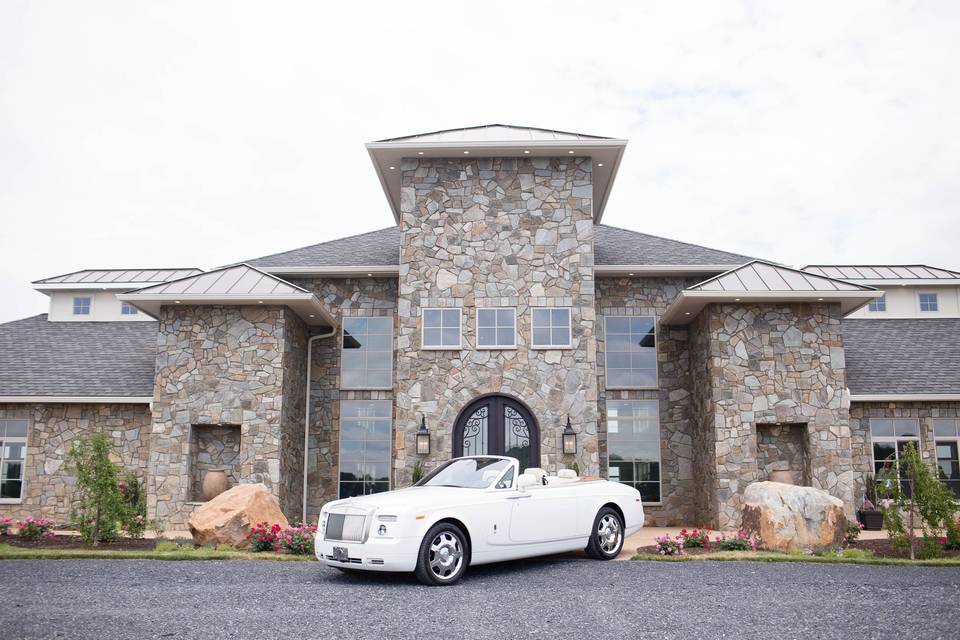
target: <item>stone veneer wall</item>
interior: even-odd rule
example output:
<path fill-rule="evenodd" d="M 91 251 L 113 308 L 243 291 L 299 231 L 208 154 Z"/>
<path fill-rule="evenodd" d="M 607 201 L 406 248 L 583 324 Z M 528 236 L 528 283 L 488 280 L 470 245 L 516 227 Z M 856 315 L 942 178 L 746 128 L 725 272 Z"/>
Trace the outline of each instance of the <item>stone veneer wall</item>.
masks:
<path fill-rule="evenodd" d="M 281 482 L 279 494 L 282 508 L 292 524 L 303 519 L 303 483 L 305 410 L 307 343 L 308 328 L 296 313 L 285 307 L 283 313 L 282 397 L 280 457 L 280 474 Z"/>
<path fill-rule="evenodd" d="M 661 463 L 661 504 L 647 506 L 645 510 L 649 526 L 696 523 L 697 508 L 695 496 L 694 452 L 690 419 L 692 382 L 690 369 L 689 334 L 687 327 L 657 326 L 658 385 L 656 389 L 606 390 L 605 363 L 604 316 L 651 316 L 659 318 L 682 289 L 695 283 L 697 279 L 669 278 L 637 278 L 620 277 L 597 279 L 597 367 L 599 390 L 599 447 L 601 474 L 607 476 L 606 400 L 658 400 L 660 417 Z"/>
<path fill-rule="evenodd" d="M 69 523 L 70 501 L 75 478 L 69 469 L 67 455 L 75 438 L 103 431 L 111 440 L 116 453 L 115 460 L 123 469 L 136 472 L 143 481 L 145 477 L 149 454 L 149 436 L 150 412 L 147 404 L 0 404 L 0 419 L 26 419 L 28 423 L 27 446 L 25 460 L 23 499 L 21 504 L 0 504 L 0 516 L 19 518 L 32 514 L 51 518 L 61 525 Z"/>
<path fill-rule="evenodd" d="M 338 498 L 339 404 L 341 400 L 393 400 L 393 391 L 340 391 L 340 358 L 342 343 L 342 332 L 339 327 L 335 336 L 315 340 L 312 347 L 311 384 L 310 443 L 308 461 L 307 509 L 309 522 L 316 519 L 324 503 Z M 366 316 L 395 317 L 397 312 L 397 280 L 393 278 L 302 278 L 289 280 L 312 291 L 338 317 L 362 317 Z"/>
<path fill-rule="evenodd" d="M 241 481 L 238 465 L 241 449 L 240 425 L 191 425 L 191 456 L 190 471 L 192 476 L 189 500 L 194 501 L 202 501 L 202 484 L 207 472 L 214 470 L 224 470 L 231 487 L 237 484 Z"/>
<path fill-rule="evenodd" d="M 935 440 L 932 419 L 937 418 L 960 418 L 960 402 L 852 402 L 850 409 L 850 424 L 852 440 L 852 456 L 855 475 L 854 484 L 854 500 L 857 507 L 861 505 L 865 495 L 866 477 L 874 473 L 871 441 L 869 423 L 870 418 L 917 418 L 920 426 L 920 455 L 932 465 L 936 464 Z"/>
<path fill-rule="evenodd" d="M 300 508 L 296 485 L 285 485 L 281 472 L 284 463 L 282 450 L 286 442 L 282 417 L 285 391 L 296 397 L 295 386 L 303 381 L 284 382 L 285 369 L 284 354 L 289 354 L 286 331 L 302 331 L 285 308 L 276 306 L 163 306 L 160 314 L 148 486 L 148 511 L 151 518 L 158 518 L 170 528 L 185 527 L 194 506 L 190 501 L 190 425 L 237 424 L 241 425 L 241 450 L 238 462 L 241 482 L 263 482 L 277 495 L 288 518 L 299 519 Z"/>
<path fill-rule="evenodd" d="M 596 311 L 593 273 L 592 166 L 589 158 L 404 159 L 401 164 L 401 251 L 399 284 L 395 429 L 404 434 L 403 447 L 397 451 L 397 482 L 407 483 L 416 457 L 414 432 L 423 413 L 433 437 L 427 469 L 452 456 L 452 432 L 458 413 L 477 396 L 490 393 L 506 394 L 525 402 L 540 425 L 542 467 L 554 470 L 573 463 L 573 456 L 562 456 L 560 434 L 568 415 L 579 432 L 577 461 L 583 473 L 598 474 L 596 344 L 594 335 Z M 473 343 L 477 307 L 517 307 L 518 348 L 510 350 L 476 350 Z M 421 315 L 424 307 L 462 307 L 464 350 L 432 351 L 421 349 Z M 562 350 L 530 350 L 531 307 L 571 307 L 573 348 Z"/>
<path fill-rule="evenodd" d="M 852 515 L 854 479 L 848 404 L 845 398 L 845 365 L 838 304 L 713 304 L 704 309 L 695 330 L 703 333 L 695 365 L 710 389 L 710 401 L 704 408 L 713 412 L 702 417 L 703 425 L 714 424 L 713 453 L 717 479 L 712 489 L 717 506 L 717 527 L 738 526 L 741 496 L 747 484 L 758 480 L 756 424 L 806 424 L 809 474 L 811 485 L 825 490 L 844 501 L 848 515 Z M 708 450 L 705 460 L 709 465 L 709 436 L 703 441 Z"/>
<path fill-rule="evenodd" d="M 758 480 L 762 481 L 769 480 L 770 472 L 781 471 L 789 471 L 794 485 L 809 485 L 809 471 L 806 452 L 808 439 L 807 426 L 803 424 L 756 424 Z"/>

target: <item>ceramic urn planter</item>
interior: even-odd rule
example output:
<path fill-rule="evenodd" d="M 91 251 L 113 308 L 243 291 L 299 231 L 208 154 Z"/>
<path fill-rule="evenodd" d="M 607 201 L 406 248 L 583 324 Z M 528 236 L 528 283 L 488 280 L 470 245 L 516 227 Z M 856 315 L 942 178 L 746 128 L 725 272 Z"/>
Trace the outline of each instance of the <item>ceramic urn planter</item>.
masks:
<path fill-rule="evenodd" d="M 205 475 L 202 484 L 202 493 L 205 501 L 210 501 L 228 489 L 230 485 L 227 475 L 223 470 L 210 470 Z"/>

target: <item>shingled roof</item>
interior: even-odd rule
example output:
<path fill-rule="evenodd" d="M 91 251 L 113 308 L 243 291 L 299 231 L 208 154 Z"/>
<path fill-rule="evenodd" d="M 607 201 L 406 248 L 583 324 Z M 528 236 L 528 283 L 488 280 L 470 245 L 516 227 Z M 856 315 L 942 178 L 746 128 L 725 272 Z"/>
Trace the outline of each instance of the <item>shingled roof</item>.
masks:
<path fill-rule="evenodd" d="M 960 394 L 960 318 L 924 319 L 846 319 L 842 322 L 848 387 L 853 395 Z"/>
<path fill-rule="evenodd" d="M 158 323 L 146 321 L 126 322 L 48 322 L 46 313 L 0 325 L 0 398 L 23 397 L 89 397 L 150 398 L 153 392 Z"/>
<path fill-rule="evenodd" d="M 725 269 L 751 261 L 750 257 L 602 224 L 596 226 L 595 249 L 595 260 L 598 265 L 716 265 Z M 398 227 L 394 226 L 379 230 L 299 248 L 284 252 L 242 261 L 255 267 L 279 273 L 285 268 L 300 269 L 312 267 L 396 267 L 399 263 L 400 233 Z"/>

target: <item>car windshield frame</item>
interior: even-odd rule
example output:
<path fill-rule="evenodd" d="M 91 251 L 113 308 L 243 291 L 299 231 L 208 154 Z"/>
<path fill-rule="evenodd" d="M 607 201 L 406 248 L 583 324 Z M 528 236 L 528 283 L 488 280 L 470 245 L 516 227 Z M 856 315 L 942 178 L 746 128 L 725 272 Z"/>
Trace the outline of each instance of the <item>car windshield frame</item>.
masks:
<path fill-rule="evenodd" d="M 494 486 L 514 464 L 510 459 L 494 457 L 478 456 L 466 458 L 458 458 L 448 461 L 417 482 L 414 486 L 447 487 L 477 489 L 488 489 Z M 497 471 L 497 476 L 484 483 L 482 479 L 485 473 L 491 470 Z M 472 470 L 463 466 L 482 461 L 486 463 Z M 477 478 L 474 482 L 461 474 L 476 474 Z"/>

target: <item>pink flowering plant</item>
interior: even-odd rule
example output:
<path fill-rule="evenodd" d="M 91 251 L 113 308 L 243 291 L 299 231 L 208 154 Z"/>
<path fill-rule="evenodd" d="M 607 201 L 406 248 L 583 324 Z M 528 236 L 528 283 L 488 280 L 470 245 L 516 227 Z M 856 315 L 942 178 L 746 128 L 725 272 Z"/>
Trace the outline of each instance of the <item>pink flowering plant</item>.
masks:
<path fill-rule="evenodd" d="M 313 552 L 314 540 L 317 529 L 315 526 L 306 525 L 302 523 L 297 524 L 286 528 L 281 531 L 278 536 L 278 540 L 281 547 L 289 553 L 297 555 L 307 555 Z"/>
<path fill-rule="evenodd" d="M 757 539 L 749 534 L 746 530 L 741 530 L 728 537 L 727 535 L 715 536 L 713 543 L 713 548 L 723 551 L 757 551 Z"/>
<path fill-rule="evenodd" d="M 2 517 L 0 520 L 0 535 L 4 536 L 8 535 L 8 530 L 16 524 L 15 519 L 8 517 Z"/>
<path fill-rule="evenodd" d="M 859 537 L 865 526 L 859 522 L 848 522 L 846 526 L 845 535 L 845 540 L 847 544 L 855 542 Z"/>
<path fill-rule="evenodd" d="M 682 536 L 685 548 L 702 548 L 708 550 L 710 549 L 710 538 L 711 530 L 707 528 L 694 528 L 693 530 L 681 529 L 679 534 Z"/>
<path fill-rule="evenodd" d="M 245 538 L 251 542 L 252 549 L 257 552 L 270 551 L 280 551 L 279 537 L 282 527 L 278 524 L 271 525 L 267 522 L 260 522 L 251 528 L 251 532 Z"/>
<path fill-rule="evenodd" d="M 39 538 L 51 539 L 56 536 L 52 530 L 55 523 L 52 519 L 42 517 L 36 517 L 29 514 L 26 518 L 18 523 L 19 536 L 29 539 L 41 539 Z"/>
<path fill-rule="evenodd" d="M 662 556 L 680 556 L 684 555 L 684 539 L 682 535 L 678 535 L 671 539 L 668 535 L 663 535 L 656 538 L 656 552 Z"/>

